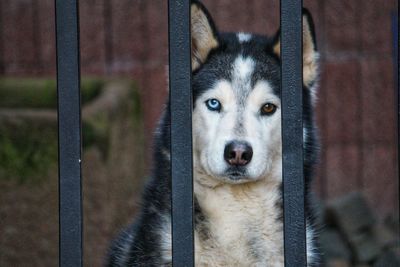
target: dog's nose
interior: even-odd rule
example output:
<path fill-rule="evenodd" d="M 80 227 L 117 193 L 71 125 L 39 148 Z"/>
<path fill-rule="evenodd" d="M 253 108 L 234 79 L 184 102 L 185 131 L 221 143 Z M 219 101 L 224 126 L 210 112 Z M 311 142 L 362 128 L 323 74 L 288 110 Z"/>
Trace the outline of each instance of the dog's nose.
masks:
<path fill-rule="evenodd" d="M 238 166 L 242 166 L 246 165 L 250 162 L 252 158 L 253 152 L 252 148 L 248 143 L 239 141 L 232 141 L 225 146 L 224 153 L 224 157 L 225 161 L 229 163 L 231 165 Z"/>

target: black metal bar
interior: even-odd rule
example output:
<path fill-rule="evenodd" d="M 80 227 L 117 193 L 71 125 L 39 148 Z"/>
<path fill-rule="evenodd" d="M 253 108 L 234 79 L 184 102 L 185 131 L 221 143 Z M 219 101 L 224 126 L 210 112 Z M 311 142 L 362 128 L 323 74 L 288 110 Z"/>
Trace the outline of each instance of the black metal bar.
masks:
<path fill-rule="evenodd" d="M 305 204 L 304 195 L 303 154 L 302 97 L 302 1 L 296 0 L 281 0 L 281 55 L 282 63 L 281 67 L 282 83 L 282 129 L 283 173 L 284 227 L 285 266 L 306 266 L 306 240 L 304 204 Z"/>
<path fill-rule="evenodd" d="M 59 149 L 59 250 L 59 263 L 61 267 L 70 267 L 82 266 L 82 258 L 83 254 L 82 245 L 82 201 L 81 178 L 81 131 L 80 96 L 79 37 L 78 4 L 78 0 L 56 0 L 56 25 L 57 59 L 57 79 L 58 101 L 58 127 Z"/>
<path fill-rule="evenodd" d="M 192 164 L 192 123 L 191 119 L 192 105 L 191 82 L 191 59 L 190 14 L 190 0 L 169 0 L 169 69 L 170 91 L 171 136 L 171 164 L 172 186 L 172 245 L 173 251 L 172 258 L 174 267 L 185 266 L 194 266 L 194 247 L 193 224 L 193 197 Z"/>
<path fill-rule="evenodd" d="M 399 9 L 397 12 L 393 12 L 392 17 L 392 22 L 393 44 L 393 58 L 394 80 L 395 89 L 394 91 L 396 104 L 395 106 L 397 117 L 397 125 L 396 129 L 397 141 L 397 152 L 396 159 L 397 165 L 397 180 L 400 176 L 400 167 L 399 163 L 400 153 L 400 86 L 399 88 L 400 82 L 399 83 L 400 76 L 400 72 L 399 63 L 400 59 L 399 32 Z"/>

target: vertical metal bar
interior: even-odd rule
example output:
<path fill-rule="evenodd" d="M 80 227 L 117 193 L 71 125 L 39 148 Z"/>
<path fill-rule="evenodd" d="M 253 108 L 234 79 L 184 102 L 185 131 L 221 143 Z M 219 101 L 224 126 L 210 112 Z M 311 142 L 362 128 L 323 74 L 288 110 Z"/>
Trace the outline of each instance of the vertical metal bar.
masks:
<path fill-rule="evenodd" d="M 57 79 L 58 101 L 58 127 L 59 149 L 59 247 L 59 263 L 61 267 L 78 266 L 82 266 L 82 201 L 81 178 L 81 141 L 80 94 L 79 39 L 78 0 L 56 0 L 56 25 L 57 59 Z"/>
<path fill-rule="evenodd" d="M 397 116 L 397 125 L 396 129 L 397 141 L 397 149 L 395 157 L 395 162 L 397 170 L 397 185 L 399 184 L 400 170 L 399 157 L 400 159 L 400 89 L 399 85 L 400 73 L 399 63 L 400 59 L 399 32 L 399 12 L 397 9 L 397 12 L 393 12 L 392 17 L 392 21 L 393 43 L 393 65 L 394 71 L 395 99 L 396 103 L 395 107 Z M 395 202 L 395 207 L 399 205 L 398 198 Z M 397 190 L 397 194 L 399 194 L 399 190 Z"/>
<path fill-rule="evenodd" d="M 191 119 L 192 105 L 191 82 L 191 54 L 190 19 L 190 0 L 169 0 L 169 59 L 170 101 L 171 127 L 171 164 L 172 186 L 172 245 L 173 251 L 172 258 L 174 267 L 185 266 L 194 266 L 194 247 L 193 224 L 193 192 L 192 169 L 192 123 Z"/>
<path fill-rule="evenodd" d="M 306 266 L 306 239 L 304 206 L 305 202 L 304 196 L 303 153 L 302 102 L 302 1 L 296 0 L 281 0 L 281 56 L 282 62 L 281 66 L 282 84 L 282 122 L 283 176 L 284 224 L 284 234 L 285 266 Z"/>

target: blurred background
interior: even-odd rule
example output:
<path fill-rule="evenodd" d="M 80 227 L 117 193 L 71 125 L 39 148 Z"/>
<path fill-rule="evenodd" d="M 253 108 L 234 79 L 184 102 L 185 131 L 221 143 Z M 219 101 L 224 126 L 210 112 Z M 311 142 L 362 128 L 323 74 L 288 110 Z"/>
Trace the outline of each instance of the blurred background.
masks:
<path fill-rule="evenodd" d="M 321 143 L 320 162 L 313 187 L 318 200 L 319 222 L 325 226 L 319 233 L 325 266 L 398 266 L 400 257 L 399 234 L 399 169 L 396 103 L 398 93 L 394 51 L 398 24 L 394 22 L 399 5 L 396 0 L 304 0 L 304 6 L 310 10 L 314 19 L 319 50 L 321 54 L 321 74 L 316 111 Z M 131 221 L 138 207 L 138 199 L 151 162 L 150 155 L 153 132 L 167 95 L 168 38 L 167 33 L 167 0 L 80 0 L 80 29 L 84 151 L 83 169 L 84 201 L 84 234 L 85 266 L 102 266 L 108 244 L 123 226 Z M 56 82 L 54 0 L 0 0 L 0 266 L 56 266 L 58 262 L 58 208 Z M 279 1 L 204 0 L 221 31 L 246 31 L 272 35 L 279 28 Z"/>

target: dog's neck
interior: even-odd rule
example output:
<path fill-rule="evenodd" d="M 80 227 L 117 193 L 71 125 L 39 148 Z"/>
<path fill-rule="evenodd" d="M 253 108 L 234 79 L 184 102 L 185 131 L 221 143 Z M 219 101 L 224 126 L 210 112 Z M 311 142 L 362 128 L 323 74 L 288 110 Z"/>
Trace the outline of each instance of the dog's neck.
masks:
<path fill-rule="evenodd" d="M 277 155 L 271 165 L 272 168 L 258 180 L 237 184 L 232 184 L 224 182 L 208 174 L 198 165 L 194 165 L 193 179 L 194 181 L 194 193 L 200 208 L 210 220 L 220 217 L 223 212 L 220 211 L 226 209 L 231 214 L 226 217 L 234 216 L 239 213 L 249 205 L 253 205 L 252 210 L 264 213 L 267 206 L 272 206 L 281 201 L 282 169 L 282 164 L 281 156 Z M 271 201 L 271 203 L 265 203 Z"/>
<path fill-rule="evenodd" d="M 194 168 L 194 193 L 201 207 L 207 209 L 207 205 L 203 205 L 211 198 L 217 200 L 221 195 L 221 201 L 229 195 L 229 198 L 235 199 L 239 196 L 242 198 L 247 196 L 250 198 L 256 194 L 267 194 L 271 192 L 275 193 L 281 189 L 282 179 L 282 175 L 281 164 L 276 164 L 275 170 L 274 168 L 266 175 L 260 179 L 253 181 L 237 184 L 232 184 L 221 181 L 204 173 L 196 168 Z"/>
<path fill-rule="evenodd" d="M 207 259 L 205 265 L 224 266 L 253 266 L 257 260 L 248 255 L 257 252 L 270 262 L 279 262 L 278 266 L 282 265 L 282 248 L 283 242 L 282 223 L 279 219 L 281 215 L 281 176 L 272 174 L 256 181 L 239 184 L 231 184 L 219 182 L 214 178 L 204 176 L 204 174 L 194 172 L 194 192 L 202 220 L 196 222 L 196 246 L 198 259 Z M 207 233 L 208 238 L 201 238 L 203 231 Z M 242 249 L 250 244 L 253 244 L 249 250 Z"/>

